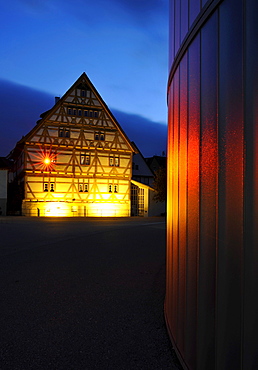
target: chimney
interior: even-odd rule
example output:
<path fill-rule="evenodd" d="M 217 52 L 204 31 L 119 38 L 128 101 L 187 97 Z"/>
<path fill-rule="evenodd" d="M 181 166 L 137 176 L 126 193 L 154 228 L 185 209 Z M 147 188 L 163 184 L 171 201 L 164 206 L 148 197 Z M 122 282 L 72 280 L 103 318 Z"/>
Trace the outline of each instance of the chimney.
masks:
<path fill-rule="evenodd" d="M 55 105 L 60 99 L 60 97 L 55 97 Z"/>

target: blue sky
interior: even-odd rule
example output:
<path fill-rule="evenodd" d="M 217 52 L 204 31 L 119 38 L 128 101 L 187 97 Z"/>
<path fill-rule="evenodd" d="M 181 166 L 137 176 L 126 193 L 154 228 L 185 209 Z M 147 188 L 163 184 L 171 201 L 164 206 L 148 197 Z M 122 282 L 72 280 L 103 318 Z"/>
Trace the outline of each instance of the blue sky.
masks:
<path fill-rule="evenodd" d="M 168 0 L 27 0 L 14 0 L 1 3 L 1 22 L 0 33 L 1 47 L 0 70 L 0 88 L 8 85 L 20 89 L 22 85 L 27 92 L 35 90 L 39 96 L 62 96 L 83 72 L 87 74 L 110 109 L 132 118 L 132 125 L 139 116 L 139 121 L 144 120 L 161 127 L 166 124 L 167 116 L 166 98 L 168 31 Z M 11 96 L 4 99 L 9 109 L 15 110 L 16 102 Z M 52 101 L 50 106 L 44 106 L 45 111 L 52 107 Z M 4 128 L 4 124 L 0 119 L 0 128 Z M 36 101 L 40 109 L 42 104 Z M 39 110 L 38 117 L 43 112 Z M 0 155 L 7 155 L 2 153 L 0 148 Z M 26 126 L 24 134 L 28 131 Z"/>

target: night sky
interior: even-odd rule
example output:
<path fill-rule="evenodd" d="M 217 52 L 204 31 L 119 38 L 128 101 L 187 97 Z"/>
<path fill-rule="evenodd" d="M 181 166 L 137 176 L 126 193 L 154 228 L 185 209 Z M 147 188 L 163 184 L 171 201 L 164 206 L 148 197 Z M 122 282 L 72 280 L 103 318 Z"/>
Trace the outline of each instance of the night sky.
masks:
<path fill-rule="evenodd" d="M 35 125 L 41 113 L 51 108 L 54 104 L 54 97 L 63 95 L 84 71 L 86 73 L 130 139 L 134 141 L 145 156 L 160 155 L 166 150 L 166 131 L 167 109 L 166 103 L 168 28 L 168 0 L 14 0 L 1 3 L 1 24 L 0 31 L 1 47 L 0 70 L 0 107 L 1 111 L 0 122 L 0 156 L 6 156 L 17 141 Z"/>

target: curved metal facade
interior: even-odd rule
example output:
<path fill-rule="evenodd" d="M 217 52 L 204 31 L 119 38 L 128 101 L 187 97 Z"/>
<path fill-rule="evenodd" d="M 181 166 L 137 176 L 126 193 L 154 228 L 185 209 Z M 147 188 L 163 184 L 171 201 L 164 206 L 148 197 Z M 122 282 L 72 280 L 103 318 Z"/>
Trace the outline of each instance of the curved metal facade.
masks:
<path fill-rule="evenodd" d="M 167 282 L 165 306 L 165 313 L 168 330 L 182 364 L 186 369 L 211 370 L 221 370 L 256 369 L 258 362 L 257 340 L 258 324 L 258 158 L 258 25 L 257 20 L 258 0 L 170 0 L 170 72 L 168 86 L 169 127 L 168 132 L 167 272 Z"/>

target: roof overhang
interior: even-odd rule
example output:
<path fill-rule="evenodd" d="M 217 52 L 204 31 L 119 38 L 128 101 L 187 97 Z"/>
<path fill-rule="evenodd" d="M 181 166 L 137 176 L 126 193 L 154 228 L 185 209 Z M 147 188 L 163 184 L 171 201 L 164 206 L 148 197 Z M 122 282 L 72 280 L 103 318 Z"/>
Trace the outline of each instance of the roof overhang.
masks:
<path fill-rule="evenodd" d="M 131 183 L 139 187 L 139 188 L 143 188 L 148 189 L 152 191 L 156 191 L 155 190 L 152 186 L 151 188 L 150 186 L 134 180 L 131 180 Z"/>

